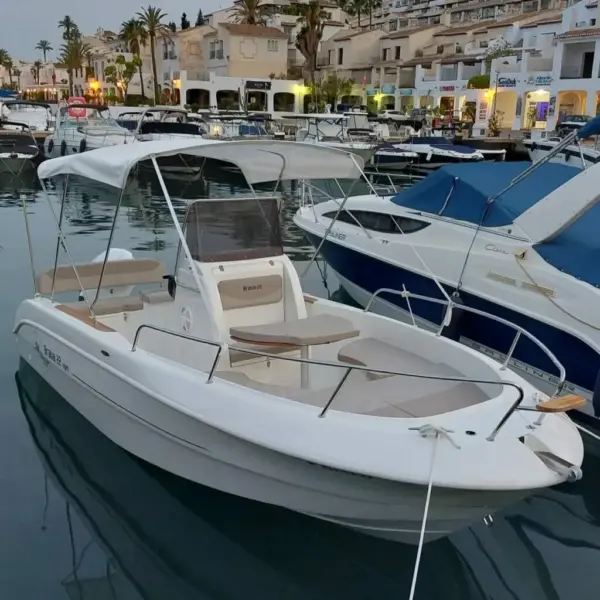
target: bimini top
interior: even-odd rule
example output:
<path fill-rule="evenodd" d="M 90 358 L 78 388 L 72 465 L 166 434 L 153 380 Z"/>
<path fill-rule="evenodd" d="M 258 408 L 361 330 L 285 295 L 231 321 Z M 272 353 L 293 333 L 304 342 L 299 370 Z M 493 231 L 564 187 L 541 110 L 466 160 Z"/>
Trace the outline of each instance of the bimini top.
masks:
<path fill-rule="evenodd" d="M 581 172 L 581 169 L 557 163 L 548 163 L 541 165 L 513 187 L 488 205 L 488 200 L 503 191 L 520 174 L 532 165 L 528 162 L 483 162 L 478 164 L 461 163 L 442 167 L 411 188 L 398 194 L 392 198 L 392 202 L 405 207 L 453 219 L 482 225 L 488 227 L 497 227 L 509 225 L 519 216 L 551 192 Z"/>
<path fill-rule="evenodd" d="M 300 142 L 266 140 L 258 141 L 221 141 L 198 138 L 184 139 L 176 139 L 141 142 L 103 147 L 92 151 L 53 159 L 43 162 L 38 169 L 39 179 L 45 179 L 61 175 L 74 175 L 101 182 L 113 187 L 124 188 L 131 168 L 140 161 L 167 156 L 182 154 L 219 160 L 231 163 L 238 167 L 250 184 L 280 180 L 307 179 L 355 179 L 361 176 L 364 163 L 360 157 L 341 150 Z"/>

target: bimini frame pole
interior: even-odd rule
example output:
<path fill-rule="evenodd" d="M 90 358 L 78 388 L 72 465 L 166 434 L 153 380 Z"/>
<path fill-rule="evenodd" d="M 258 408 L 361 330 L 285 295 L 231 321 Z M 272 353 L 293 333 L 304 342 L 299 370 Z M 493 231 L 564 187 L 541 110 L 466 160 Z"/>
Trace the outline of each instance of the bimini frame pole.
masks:
<path fill-rule="evenodd" d="M 102 266 L 99 278 L 98 285 L 94 299 L 90 307 L 90 311 L 92 311 L 99 297 L 101 288 L 102 281 L 107 263 L 109 259 L 109 255 L 120 209 L 125 191 L 126 183 L 121 190 L 119 196 L 113 220 Z"/>
<path fill-rule="evenodd" d="M 353 190 L 356 184 L 362 177 L 357 177 L 352 183 L 342 202 L 340 203 L 337 211 L 327 228 L 321 240 L 307 266 L 299 278 L 304 278 L 315 261 L 323 245 L 330 233 L 333 226 L 336 222 L 338 218 Z M 348 154 L 361 173 L 364 174 L 362 170 L 351 153 Z"/>
<path fill-rule="evenodd" d="M 51 299 L 54 299 L 54 294 L 56 275 L 56 271 L 58 264 L 58 259 L 62 237 L 62 227 L 63 219 L 69 181 L 69 176 L 68 173 L 65 177 L 64 185 L 65 185 L 62 196 L 61 205 L 57 226 L 58 228 L 55 256 L 53 270 L 54 268 L 53 274 L 51 292 Z"/>

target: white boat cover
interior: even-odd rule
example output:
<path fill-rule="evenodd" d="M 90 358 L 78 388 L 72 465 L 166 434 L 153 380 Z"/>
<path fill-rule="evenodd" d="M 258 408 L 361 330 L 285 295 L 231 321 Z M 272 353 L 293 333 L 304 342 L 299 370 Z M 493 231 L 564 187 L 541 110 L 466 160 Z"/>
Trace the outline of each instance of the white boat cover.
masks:
<path fill-rule="evenodd" d="M 266 140 L 238 141 L 225 141 L 197 139 L 175 139 L 141 142 L 100 148 L 89 152 L 47 160 L 38 167 L 38 175 L 41 180 L 61 175 L 75 175 L 104 183 L 117 188 L 124 187 L 131 168 L 141 160 L 181 154 L 220 160 L 234 164 L 240 169 L 250 184 L 281 180 L 306 179 L 356 179 L 361 175 L 364 162 L 360 157 L 341 150 L 299 142 Z"/>

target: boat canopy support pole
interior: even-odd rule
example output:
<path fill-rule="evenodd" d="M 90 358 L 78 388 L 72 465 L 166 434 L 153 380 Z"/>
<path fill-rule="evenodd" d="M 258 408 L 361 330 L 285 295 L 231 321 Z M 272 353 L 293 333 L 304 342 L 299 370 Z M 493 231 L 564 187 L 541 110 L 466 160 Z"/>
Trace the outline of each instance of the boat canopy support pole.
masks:
<path fill-rule="evenodd" d="M 114 216 L 111 228 L 103 262 L 99 278 L 98 285 L 94 299 L 90 307 L 92 311 L 99 297 L 103 278 L 106 266 L 109 259 L 109 255 L 120 209 L 125 191 L 125 185 L 120 191 Z"/>
<path fill-rule="evenodd" d="M 58 221 L 58 230 L 56 247 L 55 254 L 54 268 L 51 291 L 51 299 L 55 298 L 54 297 L 55 282 L 56 276 L 56 271 L 58 264 L 58 259 L 60 248 L 62 227 L 64 212 L 64 208 L 66 201 L 68 187 L 69 181 L 69 176 L 68 173 L 65 177 L 65 185 L 62 196 L 61 202 L 61 206 Z"/>
<path fill-rule="evenodd" d="M 34 288 L 34 292 L 36 296 L 38 293 L 37 289 L 36 274 L 32 245 L 30 231 L 28 214 L 27 209 L 27 200 L 25 194 L 21 194 L 20 198 L 22 203 L 27 238 L 29 255 L 30 263 L 32 273 Z"/>

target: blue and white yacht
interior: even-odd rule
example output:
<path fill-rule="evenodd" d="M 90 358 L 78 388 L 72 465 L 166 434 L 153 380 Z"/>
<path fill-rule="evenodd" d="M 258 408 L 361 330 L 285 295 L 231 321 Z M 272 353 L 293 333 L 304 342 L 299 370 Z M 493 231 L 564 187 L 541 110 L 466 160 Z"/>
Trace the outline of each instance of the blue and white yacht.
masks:
<path fill-rule="evenodd" d="M 445 165 L 408 190 L 386 197 L 371 195 L 329 201 L 315 205 L 303 204 L 294 219 L 339 277 L 343 286 L 358 303 L 404 320 L 412 319 L 428 327 L 440 326 L 444 306 L 422 300 L 406 299 L 396 293 L 373 294 L 383 289 L 405 290 L 478 309 L 518 324 L 541 340 L 566 368 L 568 389 L 587 398 L 586 412 L 600 416 L 600 387 L 597 382 L 600 365 L 600 190 L 600 164 L 583 170 L 563 164 L 497 163 Z M 453 336 L 499 359 L 514 350 L 512 365 L 532 378 L 541 389 L 557 380 L 553 363 L 527 340 L 521 338 L 514 349 L 511 331 L 499 322 L 492 324 L 473 313 L 456 309 L 451 327 L 445 327 Z"/>

